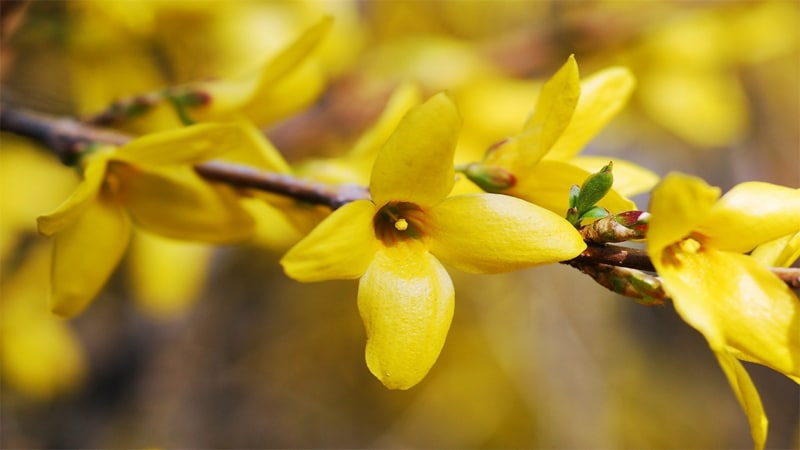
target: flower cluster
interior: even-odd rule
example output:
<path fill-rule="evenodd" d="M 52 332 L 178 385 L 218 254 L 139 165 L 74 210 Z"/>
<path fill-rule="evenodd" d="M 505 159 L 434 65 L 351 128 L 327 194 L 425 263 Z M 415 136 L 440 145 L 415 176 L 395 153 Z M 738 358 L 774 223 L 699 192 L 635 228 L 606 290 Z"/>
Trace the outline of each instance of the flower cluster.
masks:
<path fill-rule="evenodd" d="M 492 125 L 465 123 L 461 109 L 468 81 L 419 79 L 395 84 L 382 114 L 341 157 L 321 157 L 290 165 L 261 130 L 307 109 L 325 92 L 327 79 L 341 70 L 329 61 L 353 56 L 338 45 L 331 16 L 316 20 L 245 74 L 225 76 L 214 79 L 183 79 L 169 87 L 131 92 L 103 109 L 94 106 L 103 95 L 90 74 L 78 77 L 88 124 L 100 124 L 139 134 L 113 146 L 99 138 L 77 149 L 74 161 L 81 178 L 71 195 L 51 213 L 38 217 L 38 232 L 53 239 L 49 308 L 59 316 L 72 317 L 82 312 L 99 293 L 128 250 L 134 230 L 144 236 L 209 244 L 251 244 L 284 252 L 280 262 L 287 276 L 299 281 L 358 280 L 357 306 L 366 332 L 365 365 L 388 389 L 409 389 L 424 380 L 442 351 L 454 312 L 456 289 L 446 267 L 478 275 L 508 272 L 545 264 L 568 262 L 612 290 L 658 304 L 670 299 L 681 318 L 705 337 L 748 418 L 756 448 L 766 445 L 767 419 L 757 391 L 741 360 L 764 365 L 800 383 L 800 302 L 794 289 L 771 268 L 789 266 L 800 257 L 800 190 L 761 182 L 742 182 L 724 195 L 698 178 L 672 172 L 660 181 L 652 171 L 620 158 L 579 155 L 589 142 L 621 111 L 635 88 L 634 74 L 625 67 L 610 67 L 582 79 L 573 55 L 538 90 L 534 106 L 518 131 L 493 135 L 479 158 L 472 157 L 478 134 L 491 134 Z M 624 261 L 591 261 L 592 255 L 615 250 L 608 243 L 643 239 L 651 266 L 622 268 Z M 64 350 L 58 362 L 77 378 L 82 355 L 61 327 L 35 317 L 32 322 Z M 197 252 L 195 274 L 188 283 L 163 281 L 163 270 L 147 271 L 153 262 L 140 264 L 140 281 L 158 271 L 162 285 L 180 286 L 164 298 L 182 298 L 192 291 L 207 268 L 208 252 Z M 4 363 L 13 373 L 27 373 L 11 340 L 39 343 L 18 326 L 4 330 Z M 463 62 L 483 82 L 502 78 L 464 54 Z M 651 191 L 649 211 L 638 210 L 630 196 Z M 18 301 L 1 305 L 14 318 L 28 314 Z M 71 48 L 85 59 L 85 42 L 77 39 Z M 412 73 L 421 55 L 406 60 Z M 148 15 L 170 14 L 150 5 Z M 150 30 L 144 23 L 129 23 L 134 30 Z M 447 89 L 424 89 L 437 84 L 453 84 Z"/>

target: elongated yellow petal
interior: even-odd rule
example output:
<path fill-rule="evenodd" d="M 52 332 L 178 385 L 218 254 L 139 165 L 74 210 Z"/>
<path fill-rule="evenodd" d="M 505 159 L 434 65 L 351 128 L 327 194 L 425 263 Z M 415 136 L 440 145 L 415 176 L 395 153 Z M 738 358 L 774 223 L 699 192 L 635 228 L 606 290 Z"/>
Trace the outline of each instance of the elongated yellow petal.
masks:
<path fill-rule="evenodd" d="M 578 68 L 574 55 L 570 55 L 566 63 L 543 86 L 532 115 L 523 127 L 523 132 L 516 136 L 520 141 L 520 147 L 522 151 L 520 155 L 522 166 L 532 165 L 539 161 L 553 146 L 567 128 L 572 118 L 581 93 L 581 89 Z"/>
<path fill-rule="evenodd" d="M 374 204 L 366 200 L 359 200 L 347 204 L 335 211 L 318 225 L 314 230 L 287 252 L 280 261 L 287 275 L 299 281 L 309 282 L 336 279 L 354 279 L 363 275 L 372 260 L 378 245 L 373 226 L 373 217 L 376 211 Z"/>
<path fill-rule="evenodd" d="M 370 191 L 376 205 L 381 206 L 389 201 L 405 201 L 424 206 L 435 204 L 445 198 L 454 185 L 454 170 L 453 159 L 455 147 L 461 125 L 461 120 L 454 104 L 446 93 L 439 93 L 418 107 L 414 108 L 404 117 L 377 156 L 372 172 L 370 184 Z"/>
<path fill-rule="evenodd" d="M 85 169 L 83 179 L 73 192 L 56 210 L 49 214 L 38 217 L 37 221 L 39 232 L 46 236 L 52 236 L 75 222 L 85 210 L 98 196 L 104 180 L 108 159 L 107 154 L 93 158 Z"/>
<path fill-rule="evenodd" d="M 307 59 L 309 55 L 323 40 L 330 30 L 333 25 L 333 18 L 329 16 L 325 16 L 317 23 L 301 34 L 295 41 L 279 54 L 271 61 L 267 65 L 260 75 L 254 98 L 259 98 L 258 91 L 273 89 L 273 86 L 277 80 L 286 76 Z"/>
<path fill-rule="evenodd" d="M 741 363 L 735 358 L 726 352 L 722 351 L 715 351 L 716 356 L 742 408 L 747 416 L 755 449 L 763 449 L 767 438 L 768 421 L 761 402 L 760 397 L 748 373 Z"/>
<path fill-rule="evenodd" d="M 613 67 L 597 73 L 580 82 L 580 97 L 569 124 L 552 147 L 545 157 L 549 159 L 567 160 L 578 154 L 584 147 L 626 104 L 635 86 L 635 79 L 632 74 L 627 68 L 619 67 Z"/>
<path fill-rule="evenodd" d="M 586 245 L 574 227 L 561 217 L 550 211 L 514 197 L 495 194 L 477 194 L 451 197 L 432 208 L 428 213 L 430 242 L 429 251 L 446 263 L 464 271 L 478 273 L 493 273 L 511 271 L 539 264 L 552 263 L 573 258 L 585 249 Z"/>
<path fill-rule="evenodd" d="M 236 195 L 228 186 L 213 185 L 200 178 L 190 167 L 178 166 L 160 170 L 152 169 L 144 171 L 126 163 L 112 162 L 109 166 L 109 170 L 119 181 L 119 198 L 138 225 L 147 230 L 166 237 L 212 243 L 223 243 L 238 242 L 248 239 L 254 230 L 254 222 L 251 216 L 242 208 Z"/>
<path fill-rule="evenodd" d="M 205 285 L 212 254 L 212 248 L 206 245 L 176 241 L 140 231 L 135 234 L 130 246 L 127 268 L 133 282 L 131 286 L 137 304 L 142 311 L 152 317 L 159 319 L 172 319 L 184 313 L 197 298 L 200 291 Z"/>
<path fill-rule="evenodd" d="M 800 230 L 800 190 L 761 182 L 748 182 L 739 184 L 723 195 L 712 209 L 708 217 L 698 227 L 697 231 L 709 237 L 708 245 L 720 249 L 743 253 L 751 250 L 757 245 Z"/>
<path fill-rule="evenodd" d="M 653 261 L 678 312 L 684 320 L 703 334 L 714 349 L 732 348 L 744 355 L 748 360 L 762 364 L 793 377 L 800 377 L 800 302 L 795 294 L 776 276 L 748 256 L 711 249 L 697 249 L 690 245 L 682 245 L 679 250 L 672 248 L 669 258 Z"/>
<path fill-rule="evenodd" d="M 590 172 L 569 163 L 558 161 L 544 160 L 523 172 L 514 174 L 517 178 L 517 185 L 503 193 L 521 198 L 550 210 L 559 215 L 564 215 L 569 207 L 568 199 L 570 187 L 574 185 L 581 185 L 590 174 Z M 598 204 L 614 213 L 636 209 L 636 205 L 630 200 L 619 194 L 616 190 L 612 188 Z"/>
<path fill-rule="evenodd" d="M 248 121 L 243 121 L 238 123 L 245 141 L 241 145 L 226 152 L 218 159 L 228 162 L 245 165 L 268 171 L 280 173 L 291 173 L 291 169 L 282 155 L 253 123 Z"/>
<path fill-rule="evenodd" d="M 591 173 L 595 173 L 610 162 L 613 162 L 613 171 L 614 179 L 613 186 L 616 191 L 624 196 L 631 196 L 650 191 L 659 182 L 659 176 L 653 172 L 632 162 L 614 157 L 594 156 L 579 156 L 569 160 L 570 163 L 579 167 Z"/>
<path fill-rule="evenodd" d="M 800 256 L 800 232 L 794 234 L 785 236 L 760 245 L 750 253 L 752 258 L 764 266 L 781 267 L 790 267 Z"/>
<path fill-rule="evenodd" d="M 52 311 L 60 316 L 71 317 L 81 312 L 98 293 L 118 264 L 130 239 L 130 220 L 121 207 L 113 202 L 97 199 L 86 205 L 80 217 L 56 235 L 54 241 L 51 275 L 51 289 L 50 306 Z"/>
<path fill-rule="evenodd" d="M 704 221 L 720 194 L 719 188 L 708 186 L 702 179 L 678 173 L 669 173 L 652 192 L 649 210 L 652 216 L 650 222 L 648 232 L 648 250 L 652 258 L 659 258 L 661 249 L 678 241 L 689 234 L 696 226 Z"/>
<path fill-rule="evenodd" d="M 230 151 L 247 145 L 248 140 L 240 125 L 236 123 L 224 124 L 201 124 L 149 134 L 136 139 L 118 149 L 113 158 L 143 165 L 153 165 L 157 166 L 183 164 L 191 164 L 218 157 Z"/>
<path fill-rule="evenodd" d="M 374 159 L 379 150 L 397 127 L 399 123 L 409 110 L 421 103 L 421 95 L 419 87 L 412 83 L 403 83 L 395 89 L 377 121 L 359 139 L 349 153 L 348 157 Z"/>
<path fill-rule="evenodd" d="M 383 247 L 376 253 L 373 261 L 360 281 L 358 295 L 358 306 L 367 334 L 366 359 L 370 371 L 389 389 L 408 389 L 423 379 L 437 359 L 446 338 L 454 311 L 454 290 L 449 275 L 437 260 L 426 251 L 421 242 L 412 240 L 390 247 Z"/>

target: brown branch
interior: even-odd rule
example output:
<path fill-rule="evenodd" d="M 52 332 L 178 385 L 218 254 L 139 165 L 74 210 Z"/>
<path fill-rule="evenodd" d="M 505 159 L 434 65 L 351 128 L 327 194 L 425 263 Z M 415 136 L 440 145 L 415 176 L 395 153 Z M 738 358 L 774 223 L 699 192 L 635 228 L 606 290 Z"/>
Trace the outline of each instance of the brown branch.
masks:
<path fill-rule="evenodd" d="M 602 240 L 625 231 L 616 230 L 618 223 L 633 229 L 646 222 L 640 210 L 631 216 L 617 215 L 613 220 L 617 223 L 608 223 L 583 230 L 589 247 L 578 256 L 564 263 L 577 268 L 608 288 L 626 295 L 630 292 L 639 291 L 639 298 L 649 302 L 654 298 L 662 298 L 655 277 L 639 272 L 655 272 L 652 263 L 644 250 L 614 245 L 604 245 L 591 241 Z M 0 131 L 7 131 L 30 138 L 42 144 L 52 151 L 66 164 L 75 164 L 88 146 L 99 143 L 117 145 L 123 145 L 134 138 L 128 135 L 86 124 L 75 119 L 50 116 L 0 104 Z M 354 185 L 334 185 L 298 178 L 291 175 L 262 171 L 249 167 L 213 161 L 195 166 L 197 173 L 210 181 L 228 184 L 240 188 L 255 189 L 282 195 L 305 202 L 322 205 L 335 209 L 351 201 L 370 198 L 367 188 Z M 772 268 L 773 272 L 793 289 L 800 289 L 800 268 Z M 633 286 L 621 286 L 617 284 L 620 280 Z M 622 272 L 615 268 L 626 268 Z"/>
<path fill-rule="evenodd" d="M 362 186 L 345 184 L 341 185 L 333 185 L 305 179 L 299 179 L 291 175 L 262 171 L 250 167 L 215 161 L 195 166 L 195 171 L 204 178 L 210 181 L 220 182 L 240 188 L 250 188 L 288 196 L 304 202 L 329 206 L 330 208 L 335 209 L 355 200 L 366 199 L 370 198 L 368 190 Z"/>

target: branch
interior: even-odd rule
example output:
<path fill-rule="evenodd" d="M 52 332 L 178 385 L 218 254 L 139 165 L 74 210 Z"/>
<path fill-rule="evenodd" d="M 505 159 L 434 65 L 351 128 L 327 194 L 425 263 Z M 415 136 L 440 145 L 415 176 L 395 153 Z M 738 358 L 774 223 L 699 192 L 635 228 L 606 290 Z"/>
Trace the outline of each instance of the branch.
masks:
<path fill-rule="evenodd" d="M 630 229 L 638 233 L 637 226 L 646 223 L 646 218 L 641 211 L 615 215 L 605 222 L 597 221 L 594 227 L 585 227 L 582 231 L 589 247 L 578 256 L 563 263 L 577 268 L 593 278 L 602 285 L 616 292 L 637 298 L 646 304 L 657 304 L 667 297 L 656 277 L 643 272 L 654 272 L 654 268 L 646 252 L 635 248 L 596 243 L 612 236 L 621 236 L 627 239 L 643 237 L 636 234 L 629 235 Z M 134 138 L 128 135 L 90 125 L 71 118 L 55 117 L 0 104 L 0 131 L 7 131 L 33 139 L 51 150 L 67 165 L 75 164 L 88 146 L 99 143 L 121 146 Z M 261 171 L 250 167 L 214 161 L 195 166 L 196 173 L 210 181 L 224 183 L 240 188 L 250 188 L 286 196 L 304 202 L 322 205 L 335 209 L 351 201 L 370 198 L 368 191 L 365 187 L 353 185 L 333 185 L 295 177 L 291 175 Z M 773 272 L 791 288 L 800 290 L 800 268 L 772 268 Z M 617 225 L 628 227 L 626 231 Z"/>
<path fill-rule="evenodd" d="M 195 171 L 204 178 L 210 181 L 220 182 L 240 188 L 251 188 L 288 196 L 307 203 L 326 205 L 332 209 L 336 209 L 355 200 L 370 199 L 369 191 L 364 187 L 356 185 L 333 185 L 309 180 L 299 179 L 287 174 L 282 174 L 257 170 L 251 167 L 214 161 L 195 166 Z"/>

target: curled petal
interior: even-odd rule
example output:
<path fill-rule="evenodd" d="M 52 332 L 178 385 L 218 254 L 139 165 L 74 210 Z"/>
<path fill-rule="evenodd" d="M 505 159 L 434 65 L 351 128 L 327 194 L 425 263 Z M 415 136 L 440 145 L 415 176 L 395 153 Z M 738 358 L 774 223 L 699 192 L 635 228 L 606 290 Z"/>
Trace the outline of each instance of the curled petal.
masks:
<path fill-rule="evenodd" d="M 628 69 L 621 67 L 613 67 L 597 73 L 583 80 L 580 84 L 580 97 L 569 124 L 547 154 L 546 158 L 566 160 L 574 156 L 581 151 L 588 142 L 623 108 L 631 94 L 635 85 L 635 79 Z"/>
<path fill-rule="evenodd" d="M 800 258 L 800 232 L 782 237 L 760 245 L 751 252 L 750 256 L 764 266 L 783 267 L 789 267 Z"/>
<path fill-rule="evenodd" d="M 66 317 L 71 317 L 81 312 L 98 293 L 118 264 L 127 246 L 130 236 L 130 220 L 122 208 L 114 202 L 97 199 L 86 205 L 80 217 L 56 235 L 54 241 L 51 275 L 51 288 L 50 307 L 55 314 Z"/>
<path fill-rule="evenodd" d="M 445 263 L 464 271 L 478 273 L 495 273 L 515 270 L 539 264 L 550 263 L 571 259 L 585 249 L 586 245 L 577 231 L 566 220 L 550 211 L 514 197 L 495 194 L 478 194 L 451 197 L 431 209 L 428 215 L 430 222 L 430 251 Z"/>
<path fill-rule="evenodd" d="M 702 249 L 696 252 L 677 250 L 671 250 L 668 258 L 653 261 L 678 312 L 684 320 L 703 334 L 714 350 L 733 349 L 745 359 L 762 364 L 791 377 L 800 378 L 800 301 L 791 289 L 770 271 L 748 256 L 711 249 Z"/>
<path fill-rule="evenodd" d="M 761 402 L 760 397 L 749 375 L 741 363 L 733 356 L 723 351 L 715 351 L 715 354 L 735 394 L 740 405 L 746 414 L 754 443 L 755 449 L 763 449 L 767 438 L 768 421 Z"/>
<path fill-rule="evenodd" d="M 373 226 L 373 217 L 376 211 L 374 204 L 366 200 L 359 200 L 347 204 L 333 212 L 306 236 L 284 255 L 280 262 L 287 275 L 299 281 L 309 282 L 336 279 L 354 279 L 363 275 L 372 260 L 378 245 Z"/>
<path fill-rule="evenodd" d="M 108 160 L 108 155 L 103 155 L 92 159 L 84 171 L 84 178 L 69 198 L 62 203 L 56 210 L 49 214 L 38 217 L 37 221 L 39 232 L 46 236 L 52 236 L 75 222 L 89 205 L 95 201 L 100 191 L 105 177 Z"/>
<path fill-rule="evenodd" d="M 702 179 L 678 173 L 669 173 L 652 192 L 649 210 L 651 217 L 648 232 L 648 251 L 653 259 L 660 259 L 660 252 L 666 247 L 684 238 L 700 224 L 704 221 L 720 194 L 719 188 L 709 186 Z"/>
<path fill-rule="evenodd" d="M 136 139 L 118 149 L 113 158 L 142 165 L 165 166 L 163 165 L 191 164 L 218 157 L 228 152 L 248 145 L 247 135 L 239 123 L 227 123 L 225 124 L 200 124 L 149 134 Z"/>
<path fill-rule="evenodd" d="M 569 191 L 572 185 L 581 185 L 586 178 L 590 176 L 590 172 L 569 163 L 558 161 L 544 160 L 521 173 L 514 174 L 517 178 L 517 184 L 511 189 L 504 191 L 506 194 L 521 198 L 550 210 L 560 215 L 565 214 L 569 206 Z M 598 205 L 614 213 L 632 210 L 636 207 L 632 201 L 624 197 L 615 189 L 611 189 L 603 199 L 599 201 Z"/>
<path fill-rule="evenodd" d="M 424 206 L 432 205 L 444 199 L 451 190 L 454 183 L 454 167 L 453 160 L 455 148 L 461 124 L 461 120 L 454 103 L 446 93 L 439 93 L 421 105 L 413 109 L 402 119 L 394 133 L 390 136 L 378 154 L 371 175 L 370 190 L 375 204 L 381 206 L 390 201 L 405 201 Z"/>
<path fill-rule="evenodd" d="M 167 170 L 153 170 L 143 171 L 136 167 L 121 162 L 112 162 L 109 166 L 109 173 L 119 180 L 119 198 L 138 225 L 147 230 L 169 238 L 215 243 L 226 243 L 243 241 L 250 237 L 254 228 L 254 222 L 251 216 L 242 208 L 236 195 L 228 186 L 212 185 L 201 178 L 189 167 L 173 167 Z"/>
<path fill-rule="evenodd" d="M 445 341 L 454 310 L 454 290 L 449 275 L 437 260 L 428 253 L 418 240 L 379 249 L 373 261 L 360 281 L 358 295 L 358 306 L 367 334 L 366 359 L 370 371 L 389 389 L 407 389 L 417 384 L 428 372 L 437 359 Z"/>
<path fill-rule="evenodd" d="M 709 245 L 719 249 L 743 253 L 751 250 L 760 244 L 800 230 L 800 190 L 762 182 L 746 182 L 736 186 L 722 196 L 712 209 L 708 217 L 698 227 L 699 232 L 709 237 Z"/>
<path fill-rule="evenodd" d="M 517 167 L 524 167 L 537 163 L 552 147 L 561 136 L 570 123 L 581 93 L 581 89 L 578 68 L 574 55 L 570 55 L 566 63 L 543 86 L 532 115 L 524 126 L 523 131 L 516 136 L 520 141 L 520 147 L 522 151 L 519 156 L 522 164 Z"/>

